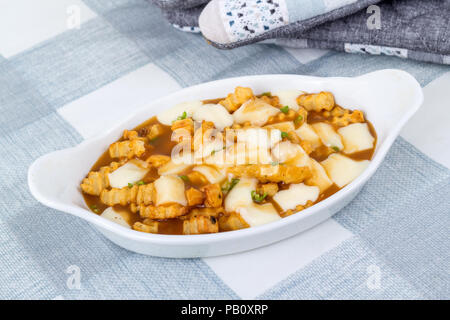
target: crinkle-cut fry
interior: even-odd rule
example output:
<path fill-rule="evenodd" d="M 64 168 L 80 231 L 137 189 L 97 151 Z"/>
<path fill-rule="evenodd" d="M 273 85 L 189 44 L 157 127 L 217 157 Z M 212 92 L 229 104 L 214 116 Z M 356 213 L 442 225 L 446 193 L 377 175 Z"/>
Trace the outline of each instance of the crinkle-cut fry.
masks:
<path fill-rule="evenodd" d="M 261 195 L 266 194 L 271 197 L 275 195 L 278 191 L 279 190 L 278 185 L 277 183 L 266 183 L 268 184 L 263 184 L 258 186 L 256 192 Z"/>
<path fill-rule="evenodd" d="M 313 150 L 314 150 L 310 141 L 303 140 L 302 139 L 299 143 L 303 150 L 309 155 L 311 154 Z"/>
<path fill-rule="evenodd" d="M 117 188 L 113 188 L 110 190 L 106 190 L 106 189 L 101 192 L 100 197 L 101 202 L 109 206 L 113 206 L 117 204 L 120 204 L 124 206 L 130 203 L 135 202 L 138 190 L 138 186 L 135 185 L 131 188 L 127 187 L 119 189 Z"/>
<path fill-rule="evenodd" d="M 202 186 L 208 184 L 208 181 L 204 175 L 196 171 L 191 171 L 187 176 L 189 180 L 193 185 L 198 186 Z"/>
<path fill-rule="evenodd" d="M 216 183 L 217 184 L 212 184 L 202 187 L 201 191 L 205 192 L 205 201 L 204 203 L 206 207 L 219 208 L 222 204 L 223 196 L 222 191 L 220 185 Z"/>
<path fill-rule="evenodd" d="M 300 138 L 295 131 L 288 131 L 287 134 L 288 134 L 288 138 L 291 142 L 299 144 L 301 143 L 301 139 Z"/>
<path fill-rule="evenodd" d="M 100 167 L 99 171 L 93 171 L 89 172 L 88 176 L 83 180 L 80 186 L 83 192 L 92 195 L 98 196 L 104 189 L 109 187 L 110 183 L 109 182 L 108 174 L 120 167 L 123 163 L 116 162 L 112 162 L 109 166 Z"/>
<path fill-rule="evenodd" d="M 146 162 L 150 163 L 153 167 L 158 168 L 169 162 L 171 158 L 169 156 L 163 155 L 151 155 L 150 157 L 146 159 Z"/>
<path fill-rule="evenodd" d="M 123 139 L 125 140 L 129 140 L 142 139 L 141 137 L 140 139 L 138 132 L 133 130 L 129 131 L 130 130 L 124 130 L 123 135 Z"/>
<path fill-rule="evenodd" d="M 331 111 L 332 118 L 331 122 L 336 125 L 341 126 L 346 126 L 352 123 L 361 123 L 365 121 L 362 111 L 358 110 L 356 110 L 352 111 L 347 109 L 342 109 L 344 110 L 342 113 L 338 112 L 334 113 L 333 111 L 338 108 L 336 107 Z"/>
<path fill-rule="evenodd" d="M 128 140 L 116 142 L 110 145 L 109 149 L 109 153 L 112 158 L 126 158 L 130 159 L 136 156 L 138 157 L 145 152 L 145 145 L 144 141 L 135 139 L 136 140 Z"/>
<path fill-rule="evenodd" d="M 249 227 L 248 223 L 237 213 L 232 212 L 228 215 L 219 217 L 219 227 L 220 231 L 230 231 L 242 229 L 247 228 Z"/>
<path fill-rule="evenodd" d="M 149 127 L 147 132 L 148 132 L 146 137 L 150 140 L 154 140 L 154 139 L 159 137 L 160 136 L 164 133 L 164 129 L 162 125 L 160 124 L 154 124 Z"/>
<path fill-rule="evenodd" d="M 294 124 L 296 128 L 297 128 L 304 124 L 307 120 L 308 114 L 308 112 L 305 108 L 301 107 L 300 106 L 296 113 L 295 119 L 294 120 Z"/>
<path fill-rule="evenodd" d="M 139 211 L 139 207 L 138 205 L 134 203 L 130 203 L 130 211 L 134 213 L 137 213 Z"/>
<path fill-rule="evenodd" d="M 283 217 L 286 217 L 303 210 L 313 205 L 313 202 L 309 200 L 308 200 L 306 204 L 302 206 L 303 205 L 297 205 L 295 209 L 296 210 L 291 210 L 291 209 L 281 213 L 280 215 Z"/>
<path fill-rule="evenodd" d="M 279 97 L 277 96 L 270 96 L 262 95 L 264 96 L 260 96 L 260 99 L 269 104 L 275 107 L 279 106 Z"/>
<path fill-rule="evenodd" d="M 171 127 L 171 130 L 174 131 L 180 129 L 182 129 L 190 133 L 188 134 L 192 135 L 194 131 L 194 123 L 192 119 L 190 118 L 186 118 L 186 119 L 174 121 Z"/>
<path fill-rule="evenodd" d="M 301 107 L 296 111 L 292 110 L 294 109 L 290 109 L 286 112 L 288 113 L 281 112 L 275 115 L 269 117 L 267 122 L 266 125 L 271 125 L 288 121 L 293 121 L 293 123 L 295 127 L 296 128 L 300 127 L 306 121 L 308 114 L 308 113 L 305 108 Z"/>
<path fill-rule="evenodd" d="M 320 111 L 325 110 L 330 111 L 335 105 L 334 97 L 332 93 L 328 92 L 321 92 L 319 93 L 310 94 L 306 94 L 300 95 L 297 99 L 297 103 L 304 108 L 309 111 Z"/>
<path fill-rule="evenodd" d="M 157 219 L 158 220 L 176 218 L 183 215 L 187 213 L 188 208 L 183 206 L 179 204 L 170 204 L 172 205 L 152 206 L 154 205 L 144 206 L 140 205 L 139 210 L 140 216 L 143 218 Z"/>
<path fill-rule="evenodd" d="M 188 204 L 188 206 L 193 206 L 202 204 L 204 200 L 205 196 L 202 192 L 194 188 L 191 188 L 187 190 L 186 189 L 185 193 Z"/>
<path fill-rule="evenodd" d="M 331 154 L 336 152 L 337 151 L 333 149 L 324 145 L 321 145 L 315 149 L 313 153 L 314 158 L 323 159 L 323 160 L 325 159 Z"/>
<path fill-rule="evenodd" d="M 286 165 L 274 165 L 270 164 L 266 165 L 256 165 L 244 165 L 233 167 L 228 168 L 227 171 L 235 176 L 240 177 L 247 177 L 254 178 L 258 179 L 261 183 L 272 182 L 283 182 L 288 184 L 291 183 L 301 183 L 312 174 L 308 167 L 302 167 Z"/>
<path fill-rule="evenodd" d="M 219 103 L 225 107 L 229 112 L 233 112 L 238 109 L 241 105 L 253 97 L 255 96 L 250 88 L 242 87 L 236 87 L 234 93 L 230 93 L 225 99 L 220 101 Z"/>
<path fill-rule="evenodd" d="M 155 193 L 155 189 L 153 183 L 145 185 L 134 185 L 130 188 L 126 187 L 120 189 L 116 188 L 112 188 L 111 190 L 103 190 L 100 195 L 100 200 L 105 204 L 109 206 L 113 206 L 119 204 L 125 206 L 125 205 L 133 203 L 137 205 L 148 205 L 154 203 Z"/>
<path fill-rule="evenodd" d="M 133 228 L 134 230 L 143 232 L 148 233 L 158 233 L 159 222 L 157 221 L 153 221 L 146 219 L 149 222 L 144 221 L 144 223 L 140 222 L 137 222 L 133 224 Z"/>
<path fill-rule="evenodd" d="M 214 136 L 219 132 L 215 127 L 213 122 L 203 120 L 200 127 L 196 128 L 192 141 L 194 151 L 195 150 L 196 150 L 206 141 L 212 137 L 210 136 Z"/>
<path fill-rule="evenodd" d="M 213 216 L 209 217 L 203 216 L 195 216 L 183 221 L 183 234 L 187 235 L 192 234 L 218 233 L 219 227 L 217 219 Z"/>
<path fill-rule="evenodd" d="M 220 214 L 226 213 L 223 207 L 212 208 L 210 207 L 204 207 L 202 208 L 193 208 L 189 213 L 189 214 L 185 216 L 180 218 L 181 219 L 189 219 L 192 217 L 201 216 L 210 217 L 214 217 L 218 218 Z"/>
<path fill-rule="evenodd" d="M 138 186 L 138 192 L 136 196 L 136 204 L 139 205 L 149 205 L 153 203 L 155 203 L 156 195 L 156 190 L 153 183 L 148 183 L 150 184 L 142 185 Z"/>

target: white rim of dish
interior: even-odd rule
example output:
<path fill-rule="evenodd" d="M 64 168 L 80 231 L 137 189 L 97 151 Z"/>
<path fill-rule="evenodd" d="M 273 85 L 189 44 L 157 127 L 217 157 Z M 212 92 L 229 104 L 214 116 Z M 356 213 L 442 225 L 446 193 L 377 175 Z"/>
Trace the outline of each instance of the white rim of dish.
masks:
<path fill-rule="evenodd" d="M 375 172 L 383 160 L 404 125 L 419 108 L 423 101 L 423 93 L 419 84 L 415 78 L 405 71 L 394 69 L 383 69 L 356 77 L 318 77 L 290 74 L 261 75 L 236 77 L 212 81 L 185 88 L 151 102 L 152 105 L 157 105 L 159 101 L 173 95 L 181 95 L 185 92 L 208 84 L 218 84 L 241 79 L 247 79 L 267 77 L 300 77 L 307 78 L 311 81 L 329 79 L 351 79 L 356 80 L 379 72 L 394 71 L 401 74 L 410 80 L 412 84 L 418 87 L 419 96 L 415 104 L 390 131 L 381 145 L 377 145 L 375 154 L 366 170 L 352 182 L 328 198 L 317 203 L 301 212 L 264 225 L 227 232 L 193 235 L 170 235 L 145 233 L 126 228 L 114 222 L 104 218 L 87 209 L 79 207 L 72 207 L 68 209 L 66 204 L 50 200 L 41 195 L 33 183 L 32 173 L 39 163 L 56 154 L 62 155 L 72 153 L 86 145 L 102 139 L 112 131 L 116 130 L 132 119 L 136 113 L 148 107 L 139 109 L 119 124 L 106 131 L 100 136 L 86 140 L 74 147 L 52 152 L 40 157 L 31 164 L 28 171 L 28 183 L 31 193 L 38 201 L 51 208 L 75 215 L 101 228 L 121 235 L 127 238 L 152 243 L 181 246 L 206 243 L 211 244 L 232 239 L 242 239 L 252 235 L 264 233 L 270 230 L 281 228 L 295 220 L 302 220 L 314 214 L 318 211 L 340 201 L 340 195 L 355 190 L 364 184 Z"/>

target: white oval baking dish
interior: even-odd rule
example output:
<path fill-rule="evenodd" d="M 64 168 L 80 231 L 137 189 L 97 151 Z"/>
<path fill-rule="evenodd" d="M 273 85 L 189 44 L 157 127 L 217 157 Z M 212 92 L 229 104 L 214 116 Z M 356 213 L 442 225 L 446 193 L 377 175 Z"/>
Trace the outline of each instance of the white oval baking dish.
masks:
<path fill-rule="evenodd" d="M 290 237 L 311 227 L 327 219 L 347 205 L 357 194 L 379 166 L 403 126 L 422 104 L 423 98 L 421 87 L 411 75 L 401 70 L 388 69 L 378 71 L 352 78 L 337 77 L 325 78 L 296 75 L 270 75 L 246 76 L 214 81 L 187 88 L 148 104 L 133 114 L 125 121 L 98 137 L 87 140 L 75 147 L 50 153 L 39 158 L 29 167 L 28 182 L 32 195 L 40 202 L 49 207 L 77 216 L 90 222 L 105 236 L 118 245 L 132 251 L 155 256 L 183 258 L 190 257 L 202 257 L 222 255 L 253 249 Z M 180 102 L 221 97 L 234 90 L 235 86 L 249 86 L 257 93 L 276 90 L 299 89 L 307 92 L 330 91 L 334 94 L 337 102 L 346 108 L 357 108 L 364 111 L 368 120 L 372 122 L 377 132 L 378 142 L 375 153 L 370 165 L 357 179 L 329 198 L 299 213 L 265 225 L 231 232 L 200 235 L 163 235 L 143 233 L 128 229 L 95 214 L 88 209 L 79 190 L 79 184 L 94 163 L 110 144 L 121 136 L 123 130 L 132 128 L 161 111 Z"/>

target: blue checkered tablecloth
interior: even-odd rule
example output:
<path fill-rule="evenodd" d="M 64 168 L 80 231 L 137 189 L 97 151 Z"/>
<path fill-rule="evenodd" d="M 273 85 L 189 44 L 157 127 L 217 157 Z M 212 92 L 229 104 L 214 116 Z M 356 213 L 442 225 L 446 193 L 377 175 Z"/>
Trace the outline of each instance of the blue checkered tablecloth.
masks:
<path fill-rule="evenodd" d="M 3 4 L 8 10 L 0 10 L 0 75 L 0 298 L 7 299 L 173 299 L 229 299 L 252 298 L 283 299 L 431 299 L 448 299 L 450 295 L 449 261 L 450 189 L 450 141 L 448 102 L 450 98 L 450 68 L 446 66 L 414 62 L 394 57 L 353 55 L 329 51 L 285 49 L 271 45 L 252 45 L 228 51 L 221 51 L 207 45 L 200 35 L 184 33 L 169 26 L 158 9 L 143 0 L 17 0 Z M 41 205 L 31 196 L 26 181 L 27 167 L 39 156 L 54 150 L 73 146 L 111 126 L 146 102 L 184 87 L 210 80 L 252 74 L 289 73 L 322 76 L 353 76 L 384 68 L 399 68 L 413 74 L 425 89 L 425 104 L 396 141 L 383 164 L 355 200 L 331 219 L 304 233 L 267 247 L 229 256 L 201 259 L 170 259 L 144 256 L 127 251 L 111 243 L 84 221 Z"/>

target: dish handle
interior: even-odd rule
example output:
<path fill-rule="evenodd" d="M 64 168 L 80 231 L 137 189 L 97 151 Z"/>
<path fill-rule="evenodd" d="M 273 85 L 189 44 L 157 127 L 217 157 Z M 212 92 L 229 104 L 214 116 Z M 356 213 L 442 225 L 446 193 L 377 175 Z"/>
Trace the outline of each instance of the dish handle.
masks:
<path fill-rule="evenodd" d="M 50 207 L 62 210 L 63 207 L 70 203 L 80 207 L 86 207 L 82 197 L 81 193 L 78 189 L 78 184 L 74 183 L 79 180 L 80 174 L 78 169 L 80 164 L 74 156 L 71 149 L 64 149 L 66 150 L 56 151 L 43 156 L 33 162 L 28 171 L 28 185 L 33 196 L 40 202 Z"/>

